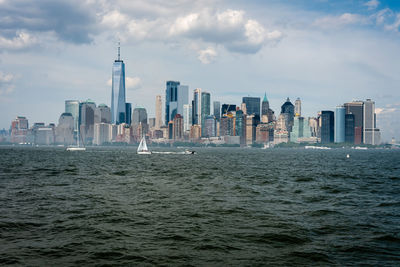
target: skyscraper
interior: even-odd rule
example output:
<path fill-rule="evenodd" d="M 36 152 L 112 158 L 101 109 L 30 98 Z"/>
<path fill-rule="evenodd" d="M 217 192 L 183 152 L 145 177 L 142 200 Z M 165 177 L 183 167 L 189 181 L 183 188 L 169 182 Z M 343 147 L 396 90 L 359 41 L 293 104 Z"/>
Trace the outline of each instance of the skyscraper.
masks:
<path fill-rule="evenodd" d="M 193 120 L 192 124 L 195 125 L 201 125 L 201 106 L 202 108 L 201 99 L 202 99 L 201 92 L 201 88 L 198 88 L 194 90 L 194 94 L 192 104 L 192 120 Z"/>
<path fill-rule="evenodd" d="M 65 103 L 65 113 L 70 113 L 72 116 L 74 120 L 74 131 L 76 131 L 78 130 L 79 120 L 79 108 L 80 102 L 77 100 L 66 100 Z"/>
<path fill-rule="evenodd" d="M 286 101 L 281 107 L 281 114 L 285 114 L 285 120 L 287 131 L 290 132 L 292 131 L 292 128 L 294 120 L 294 107 L 292 103 L 290 101 L 289 96 Z"/>
<path fill-rule="evenodd" d="M 232 112 L 236 111 L 236 105 L 232 104 L 223 104 L 221 110 L 221 112 L 222 116 L 228 114 L 228 112 Z"/>
<path fill-rule="evenodd" d="M 108 106 L 104 104 L 100 104 L 95 108 L 94 119 L 94 123 L 110 123 L 111 121 L 111 110 Z"/>
<path fill-rule="evenodd" d="M 112 74 L 112 89 L 111 104 L 111 108 L 112 124 L 118 124 L 126 122 L 126 109 L 125 86 L 125 66 L 124 62 L 120 58 L 120 47 L 118 47 L 118 59 L 114 61 L 113 65 Z"/>
<path fill-rule="evenodd" d="M 363 123 L 363 143 L 366 144 L 376 145 L 380 143 L 380 133 L 379 129 L 376 128 L 376 121 L 375 106 L 375 102 L 370 99 L 368 99 L 364 102 Z"/>
<path fill-rule="evenodd" d="M 80 122 L 79 120 L 80 134 L 84 142 L 92 142 L 94 134 L 94 114 L 96 107 L 96 103 L 89 99 L 87 101 L 83 102 L 80 103 L 79 114 Z"/>
<path fill-rule="evenodd" d="M 221 107 L 220 107 L 221 105 L 219 101 L 213 101 L 213 114 L 216 120 L 216 121 L 220 121 L 221 115 Z"/>
<path fill-rule="evenodd" d="M 301 118 L 301 102 L 300 98 L 297 98 L 295 102 L 295 109 L 294 111 L 295 113 L 296 116 L 298 114 Z"/>
<path fill-rule="evenodd" d="M 260 103 L 261 99 L 258 97 L 243 97 L 242 100 L 242 102 L 246 104 L 246 107 L 247 115 L 254 115 L 254 117 L 256 122 L 260 120 Z"/>
<path fill-rule="evenodd" d="M 269 106 L 269 102 L 266 94 L 265 92 L 264 98 L 262 102 L 261 115 L 261 121 L 264 123 L 272 122 L 274 119 L 274 112 Z"/>
<path fill-rule="evenodd" d="M 156 98 L 155 108 L 156 112 L 155 117 L 155 128 L 157 129 L 161 129 L 159 128 L 163 125 L 162 118 L 162 99 L 161 95 L 157 95 Z"/>
<path fill-rule="evenodd" d="M 126 118 L 125 122 L 129 125 L 131 125 L 132 119 L 132 104 L 130 103 L 126 103 L 126 110 L 125 108 L 126 112 Z"/>
<path fill-rule="evenodd" d="M 351 101 L 353 102 L 345 103 L 344 106 L 346 110 L 346 114 L 353 114 L 354 116 L 354 144 L 359 144 L 363 142 L 363 127 L 364 105 L 363 101 Z"/>
<path fill-rule="evenodd" d="M 335 120 L 334 127 L 335 131 L 334 140 L 335 143 L 341 143 L 345 142 L 345 107 L 343 106 L 337 106 L 336 108 L 334 122 Z"/>
<path fill-rule="evenodd" d="M 332 111 L 322 111 L 321 114 L 321 143 L 330 143 L 334 142 L 334 112 Z"/>
<path fill-rule="evenodd" d="M 202 92 L 201 95 L 201 120 L 202 132 L 202 136 L 206 135 L 205 134 L 205 118 L 210 115 L 210 93 L 206 92 Z"/>
<path fill-rule="evenodd" d="M 183 114 L 183 105 L 188 104 L 188 86 L 182 85 L 181 86 L 179 81 L 167 81 L 166 84 L 166 112 L 165 116 L 166 120 L 166 123 L 173 120 L 176 114 Z"/>
<path fill-rule="evenodd" d="M 145 108 L 141 107 L 136 107 L 135 109 L 134 107 L 133 113 L 132 124 L 135 125 L 143 124 L 147 124 L 147 112 Z"/>
<path fill-rule="evenodd" d="M 192 105 L 186 104 L 184 105 L 183 106 L 183 114 L 184 126 L 184 133 L 189 133 L 192 123 Z"/>
<path fill-rule="evenodd" d="M 355 140 L 354 139 L 355 132 L 354 127 L 355 129 L 354 115 L 350 113 L 351 114 L 345 114 L 345 142 L 348 143 L 353 144 Z"/>

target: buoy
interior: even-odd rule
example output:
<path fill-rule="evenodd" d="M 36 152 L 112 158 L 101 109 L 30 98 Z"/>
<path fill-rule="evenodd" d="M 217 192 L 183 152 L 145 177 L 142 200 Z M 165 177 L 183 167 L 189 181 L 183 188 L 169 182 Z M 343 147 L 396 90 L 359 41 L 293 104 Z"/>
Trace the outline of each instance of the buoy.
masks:
<path fill-rule="evenodd" d="M 348 154 L 345 156 L 348 158 L 350 158 L 350 155 Z"/>

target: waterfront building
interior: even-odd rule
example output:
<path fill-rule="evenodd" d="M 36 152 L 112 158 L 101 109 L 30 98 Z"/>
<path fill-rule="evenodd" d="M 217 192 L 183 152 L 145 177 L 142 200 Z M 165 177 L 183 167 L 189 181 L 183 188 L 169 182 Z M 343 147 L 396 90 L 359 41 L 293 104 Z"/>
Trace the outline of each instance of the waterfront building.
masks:
<path fill-rule="evenodd" d="M 218 101 L 214 101 L 213 104 L 213 114 L 217 122 L 219 122 L 221 117 L 221 103 Z"/>
<path fill-rule="evenodd" d="M 182 115 L 178 114 L 176 114 L 173 120 L 173 136 L 169 139 L 179 140 L 183 140 L 184 136 L 183 125 L 183 119 Z"/>
<path fill-rule="evenodd" d="M 281 114 L 284 114 L 285 116 L 285 121 L 286 127 L 288 132 L 291 132 L 294 120 L 294 107 L 292 103 L 290 101 L 289 96 L 286 101 L 281 107 Z"/>
<path fill-rule="evenodd" d="M 127 103 L 125 104 L 126 108 L 126 118 L 125 122 L 129 125 L 131 125 L 132 121 L 132 105 L 131 103 Z"/>
<path fill-rule="evenodd" d="M 78 131 L 79 123 L 79 110 L 80 102 L 77 100 L 66 100 L 65 103 L 65 113 L 70 113 L 72 116 L 74 120 L 74 131 L 76 132 Z"/>
<path fill-rule="evenodd" d="M 352 113 L 348 114 L 345 114 L 345 142 L 350 144 L 354 144 L 355 142 L 355 121 L 354 114 L 350 114 Z"/>
<path fill-rule="evenodd" d="M 12 121 L 11 126 L 11 142 L 14 143 L 25 143 L 27 142 L 27 138 L 29 126 L 28 120 L 26 117 L 22 116 L 18 116 L 15 120 Z"/>
<path fill-rule="evenodd" d="M 245 103 L 247 115 L 254 115 L 255 122 L 258 123 L 260 120 L 260 103 L 261 99 L 258 97 L 243 97 L 242 99 L 242 103 Z"/>
<path fill-rule="evenodd" d="M 183 107 L 183 112 L 184 128 L 184 134 L 189 134 L 191 125 L 192 125 L 192 105 L 188 104 L 185 104 Z"/>
<path fill-rule="evenodd" d="M 110 124 L 108 123 L 97 123 L 95 124 L 94 133 L 94 139 L 93 143 L 96 145 L 102 145 L 110 140 L 109 133 L 110 135 Z"/>
<path fill-rule="evenodd" d="M 376 128 L 376 121 L 375 106 L 375 102 L 370 99 L 368 99 L 364 102 L 363 123 L 363 142 L 364 144 L 377 145 L 380 143 L 380 133 L 379 129 Z"/>
<path fill-rule="evenodd" d="M 114 124 L 110 124 L 109 126 L 109 130 L 108 137 L 109 137 L 108 142 L 115 142 L 118 134 L 118 125 Z"/>
<path fill-rule="evenodd" d="M 321 143 L 333 143 L 334 141 L 334 112 L 332 111 L 322 111 L 321 114 Z"/>
<path fill-rule="evenodd" d="M 257 125 L 256 130 L 256 143 L 266 143 L 273 142 L 274 138 L 274 127 L 273 123 L 261 123 Z"/>
<path fill-rule="evenodd" d="M 246 118 L 246 140 L 246 145 L 249 146 L 253 144 L 256 138 L 256 128 L 257 124 L 256 115 L 252 114 L 254 115 L 247 115 Z"/>
<path fill-rule="evenodd" d="M 159 128 L 163 125 L 162 116 L 162 97 L 161 95 L 157 95 L 156 97 L 155 108 L 155 128 L 157 129 L 161 129 Z"/>
<path fill-rule="evenodd" d="M 54 129 L 51 125 L 44 127 L 40 127 L 36 129 L 34 139 L 35 141 L 33 142 L 37 145 L 53 145 L 54 143 Z"/>
<path fill-rule="evenodd" d="M 227 113 L 229 114 L 224 115 L 221 117 L 220 126 L 220 136 L 235 136 L 235 118 L 232 113 Z"/>
<path fill-rule="evenodd" d="M 59 119 L 58 125 L 57 126 L 55 130 L 55 142 L 61 144 L 67 145 L 71 145 L 74 144 L 74 119 L 71 113 L 62 113 Z"/>
<path fill-rule="evenodd" d="M 334 125 L 335 132 L 334 137 L 334 142 L 337 143 L 344 143 L 345 141 L 345 117 L 346 113 L 345 108 L 344 106 L 337 106 L 336 109 L 334 119 L 335 122 Z"/>
<path fill-rule="evenodd" d="M 363 129 L 364 105 L 363 101 L 351 101 L 353 102 L 344 103 L 344 106 L 346 110 L 346 114 L 353 114 L 354 116 L 354 144 L 361 144 L 363 141 Z"/>
<path fill-rule="evenodd" d="M 202 92 L 201 95 L 201 124 L 200 124 L 202 128 L 202 136 L 205 136 L 205 130 L 204 132 L 205 126 L 205 118 L 210 115 L 210 93 L 206 92 Z"/>
<path fill-rule="evenodd" d="M 147 117 L 147 112 L 145 108 L 143 107 L 136 107 L 135 109 L 134 107 L 133 113 L 132 124 L 135 125 L 144 124 L 148 124 Z"/>
<path fill-rule="evenodd" d="M 118 47 L 118 58 L 114 61 L 112 71 L 112 83 L 111 106 L 111 120 L 113 124 L 118 124 L 126 122 L 126 112 L 125 79 L 125 66 L 124 62 L 120 58 L 120 47 Z"/>
<path fill-rule="evenodd" d="M 296 115 L 298 114 L 301 118 L 301 102 L 300 98 L 297 98 L 295 102 L 295 107 L 294 114 Z"/>
<path fill-rule="evenodd" d="M 202 105 L 201 100 L 202 102 L 202 95 L 201 90 L 202 89 L 198 88 L 194 90 L 194 92 L 192 104 L 192 125 L 201 125 L 201 115 Z"/>
<path fill-rule="evenodd" d="M 100 104 L 95 108 L 94 117 L 94 123 L 111 123 L 111 110 L 108 106 L 104 104 Z"/>
<path fill-rule="evenodd" d="M 87 101 L 83 102 L 80 103 L 79 115 L 80 121 L 80 136 L 81 136 L 84 143 L 90 143 L 93 141 L 94 131 L 94 114 L 96 107 L 96 103 L 89 99 Z"/>
<path fill-rule="evenodd" d="M 191 141 L 198 141 L 201 137 L 201 126 L 196 124 L 194 125 L 192 125 L 191 128 L 190 132 L 190 136 L 189 136 Z"/>
<path fill-rule="evenodd" d="M 210 115 L 206 117 L 205 116 L 204 125 L 204 137 L 210 138 L 211 137 L 215 137 L 216 135 L 216 120 L 214 116 Z"/>

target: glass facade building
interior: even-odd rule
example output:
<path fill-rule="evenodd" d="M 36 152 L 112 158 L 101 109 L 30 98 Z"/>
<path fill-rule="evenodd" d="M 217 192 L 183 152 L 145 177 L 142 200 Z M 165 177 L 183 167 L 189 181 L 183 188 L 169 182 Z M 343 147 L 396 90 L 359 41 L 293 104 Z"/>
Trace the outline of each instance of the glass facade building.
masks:
<path fill-rule="evenodd" d="M 188 93 L 189 87 L 184 85 L 180 85 L 180 81 L 167 81 L 166 84 L 166 104 L 165 115 L 166 123 L 173 120 L 177 114 L 183 115 L 183 105 L 189 104 L 188 103 Z"/>
<path fill-rule="evenodd" d="M 202 89 L 198 88 L 194 90 L 194 92 L 192 104 L 192 124 L 195 125 L 201 125 L 201 106 L 202 108 L 201 101 L 202 97 L 201 96 L 201 90 Z"/>
<path fill-rule="evenodd" d="M 345 142 L 353 144 L 355 141 L 355 126 L 354 115 L 352 114 L 346 114 L 345 117 Z"/>
<path fill-rule="evenodd" d="M 205 118 L 209 116 L 210 114 L 210 93 L 206 92 L 202 92 L 201 95 L 201 120 L 202 132 L 202 136 L 205 136 Z"/>
<path fill-rule="evenodd" d="M 125 122 L 129 125 L 131 125 L 132 121 L 132 104 L 130 103 L 126 103 L 126 118 Z"/>
<path fill-rule="evenodd" d="M 118 124 L 126 122 L 126 108 L 125 85 L 125 65 L 123 61 L 119 58 L 114 61 L 112 71 L 112 89 L 111 104 L 111 108 L 112 124 Z"/>
<path fill-rule="evenodd" d="M 321 143 L 333 143 L 334 141 L 334 112 L 332 111 L 322 111 L 321 114 Z"/>
<path fill-rule="evenodd" d="M 256 120 L 256 121 L 260 119 L 260 103 L 261 99 L 258 97 L 243 97 L 242 100 L 242 102 L 246 104 L 246 109 L 247 115 L 254 115 Z"/>
<path fill-rule="evenodd" d="M 74 120 L 74 131 L 77 131 L 79 126 L 79 108 L 80 102 L 77 100 L 66 100 L 65 103 L 65 113 L 70 113 L 72 116 Z"/>
<path fill-rule="evenodd" d="M 221 105 L 219 101 L 214 101 L 213 104 L 213 114 L 216 120 L 219 121 L 220 121 L 221 115 Z"/>
<path fill-rule="evenodd" d="M 335 134 L 334 139 L 335 143 L 344 143 L 345 141 L 345 114 L 346 116 L 345 107 L 343 106 L 337 106 L 335 112 Z"/>

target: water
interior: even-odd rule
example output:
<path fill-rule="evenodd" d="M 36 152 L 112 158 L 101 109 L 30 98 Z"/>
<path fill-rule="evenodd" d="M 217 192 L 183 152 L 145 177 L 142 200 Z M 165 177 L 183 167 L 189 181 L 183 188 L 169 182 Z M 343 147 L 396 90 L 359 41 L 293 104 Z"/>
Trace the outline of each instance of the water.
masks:
<path fill-rule="evenodd" d="M 257 149 L 220 148 L 198 149 L 197 155 L 137 155 L 134 149 L 89 149 L 85 152 L 69 152 L 56 148 L 17 148 L 7 147 L 0 150 L 0 264 L 21 265 L 160 265 L 345 265 L 353 264 L 394 265 L 400 264 L 400 152 L 384 150 L 365 151 L 347 150 L 314 151 L 290 149 L 263 150 Z"/>

